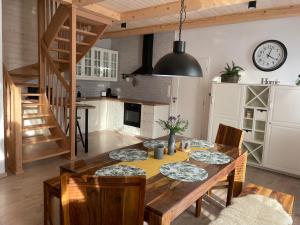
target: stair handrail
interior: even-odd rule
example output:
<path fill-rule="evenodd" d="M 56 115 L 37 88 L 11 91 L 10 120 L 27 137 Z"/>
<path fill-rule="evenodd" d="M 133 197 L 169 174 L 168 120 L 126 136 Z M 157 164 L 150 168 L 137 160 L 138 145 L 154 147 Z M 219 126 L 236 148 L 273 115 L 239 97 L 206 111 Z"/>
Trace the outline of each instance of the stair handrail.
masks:
<path fill-rule="evenodd" d="M 11 171 L 17 174 L 23 172 L 22 165 L 22 105 L 21 88 L 17 87 L 14 82 L 5 65 L 3 65 L 4 90 L 4 116 L 5 138 L 4 140 L 5 144 L 6 158 L 7 168 Z"/>

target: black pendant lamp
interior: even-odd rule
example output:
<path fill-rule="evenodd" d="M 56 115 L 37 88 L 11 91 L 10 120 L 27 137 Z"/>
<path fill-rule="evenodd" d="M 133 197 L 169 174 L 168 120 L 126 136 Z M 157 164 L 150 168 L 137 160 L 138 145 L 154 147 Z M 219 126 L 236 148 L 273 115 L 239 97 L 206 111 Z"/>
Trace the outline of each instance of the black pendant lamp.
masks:
<path fill-rule="evenodd" d="M 196 77 L 202 77 L 203 75 L 202 70 L 200 65 L 194 57 L 184 52 L 186 47 L 185 42 L 181 40 L 182 26 L 186 18 L 186 13 L 184 4 L 184 0 L 181 0 L 180 20 L 179 27 L 179 41 L 174 41 L 173 46 L 173 52 L 166 55 L 161 58 L 157 63 L 154 68 L 153 75 L 160 76 L 173 76 Z"/>

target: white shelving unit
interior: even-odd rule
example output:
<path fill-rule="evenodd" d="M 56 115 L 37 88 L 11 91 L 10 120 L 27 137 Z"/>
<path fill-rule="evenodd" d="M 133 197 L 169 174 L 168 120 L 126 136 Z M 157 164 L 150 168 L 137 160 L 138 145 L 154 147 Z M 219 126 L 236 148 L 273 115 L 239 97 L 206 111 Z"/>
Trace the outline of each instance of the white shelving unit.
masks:
<path fill-rule="evenodd" d="M 77 65 L 77 79 L 84 80 L 91 80 L 112 81 L 117 81 L 118 76 L 118 52 L 116 51 L 100 48 L 96 47 L 92 47 L 92 48 L 81 60 Z"/>
<path fill-rule="evenodd" d="M 268 109 L 269 102 L 269 98 L 270 86 L 254 86 L 256 85 L 250 86 L 246 86 L 245 92 L 244 112 L 243 123 L 242 127 L 245 132 L 244 136 L 244 140 L 243 147 L 248 151 L 249 155 L 249 161 L 248 159 L 249 164 L 257 165 L 261 165 L 263 156 L 264 145 L 266 126 L 267 116 L 269 108 Z"/>
<path fill-rule="evenodd" d="M 244 137 L 243 148 L 249 152 L 248 159 L 248 164 L 254 166 L 293 175 L 300 177 L 300 162 L 299 164 L 300 153 L 299 149 L 300 143 L 300 87 L 296 86 L 282 85 L 274 85 L 268 86 L 264 85 L 216 83 L 214 82 L 212 86 L 209 122 L 208 140 L 213 142 L 216 136 L 219 124 L 223 124 L 239 128 L 244 130 Z"/>

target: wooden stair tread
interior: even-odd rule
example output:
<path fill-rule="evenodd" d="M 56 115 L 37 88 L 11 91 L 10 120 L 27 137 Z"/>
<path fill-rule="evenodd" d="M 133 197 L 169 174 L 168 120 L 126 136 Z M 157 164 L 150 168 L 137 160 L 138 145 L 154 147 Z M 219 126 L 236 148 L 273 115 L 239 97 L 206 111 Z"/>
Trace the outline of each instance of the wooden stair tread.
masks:
<path fill-rule="evenodd" d="M 23 126 L 22 130 L 24 131 L 22 132 L 34 130 L 38 130 L 47 129 L 54 128 L 57 126 L 53 124 L 39 124 L 35 125 Z"/>
<path fill-rule="evenodd" d="M 55 40 L 58 41 L 65 42 L 69 43 L 71 41 L 69 39 L 58 37 L 56 37 Z M 76 42 L 77 45 L 90 46 L 90 44 L 85 42 Z"/>
<path fill-rule="evenodd" d="M 18 82 L 14 83 L 18 86 L 29 87 L 39 87 L 39 84 L 35 83 L 31 83 L 21 82 Z"/>
<path fill-rule="evenodd" d="M 23 93 L 20 95 L 25 96 L 42 96 L 42 94 L 38 93 Z"/>
<path fill-rule="evenodd" d="M 54 58 L 53 59 L 54 62 L 63 63 L 69 63 L 69 60 L 64 59 L 60 59 Z"/>
<path fill-rule="evenodd" d="M 79 29 L 76 29 L 76 32 L 79 34 L 90 36 L 95 36 L 96 38 L 97 34 L 92 32 Z M 66 26 L 65 26 L 60 27 L 64 30 L 65 30 L 69 31 L 70 29 L 70 27 Z"/>
<path fill-rule="evenodd" d="M 35 151 L 23 149 L 23 163 L 27 163 L 35 161 L 53 157 L 69 153 L 71 151 L 58 147 L 57 148 L 41 149 L 36 149 Z"/>
<path fill-rule="evenodd" d="M 22 103 L 22 107 L 23 109 L 30 108 L 36 108 L 44 106 L 44 104 L 38 103 Z"/>
<path fill-rule="evenodd" d="M 48 50 L 53 51 L 61 53 L 70 54 L 70 51 L 69 50 L 56 48 L 52 48 Z M 79 52 L 76 52 L 77 55 L 81 55 L 83 53 Z"/>
<path fill-rule="evenodd" d="M 29 114 L 23 114 L 23 119 L 34 119 L 39 118 L 48 117 L 52 114 L 48 113 L 33 113 Z"/>
<path fill-rule="evenodd" d="M 29 145 L 41 143 L 52 142 L 64 139 L 62 137 L 50 135 L 48 136 L 41 136 L 43 135 L 39 136 L 25 137 L 23 137 L 23 139 L 22 144 L 25 145 Z"/>

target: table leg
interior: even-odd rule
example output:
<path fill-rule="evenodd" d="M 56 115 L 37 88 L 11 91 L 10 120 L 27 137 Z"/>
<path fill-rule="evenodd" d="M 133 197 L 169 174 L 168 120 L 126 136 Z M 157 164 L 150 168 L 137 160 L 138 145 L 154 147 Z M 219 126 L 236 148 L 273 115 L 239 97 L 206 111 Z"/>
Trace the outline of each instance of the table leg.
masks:
<path fill-rule="evenodd" d="M 85 109 L 85 153 L 88 153 L 88 109 Z"/>
<path fill-rule="evenodd" d="M 149 218 L 148 225 L 169 225 L 171 224 L 171 220 L 168 217 L 164 216 L 163 217 L 152 212 L 149 213 Z"/>
<path fill-rule="evenodd" d="M 48 209 L 49 201 L 49 197 L 47 193 L 48 193 L 47 187 L 46 187 L 44 183 L 44 225 L 47 225 L 48 223 Z"/>
<path fill-rule="evenodd" d="M 77 115 L 78 111 L 77 113 L 77 108 L 76 106 L 75 117 L 75 157 L 77 154 L 77 134 L 78 136 L 77 131 Z M 70 121 L 69 122 L 70 124 Z"/>
<path fill-rule="evenodd" d="M 48 186 L 46 185 L 48 184 L 44 184 L 44 225 L 52 224 L 51 220 L 52 216 L 51 205 L 51 199 Z"/>
<path fill-rule="evenodd" d="M 202 197 L 200 198 L 196 201 L 196 208 L 195 215 L 196 217 L 200 217 L 201 213 L 202 201 Z"/>
<path fill-rule="evenodd" d="M 229 206 L 231 203 L 233 192 L 234 182 L 235 174 L 235 170 L 233 170 L 228 176 L 228 183 L 229 181 L 228 188 L 227 197 L 226 206 Z"/>

